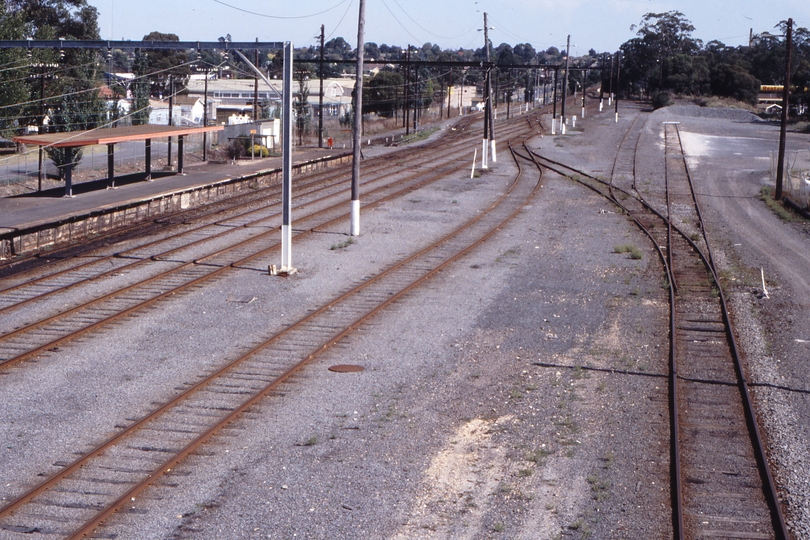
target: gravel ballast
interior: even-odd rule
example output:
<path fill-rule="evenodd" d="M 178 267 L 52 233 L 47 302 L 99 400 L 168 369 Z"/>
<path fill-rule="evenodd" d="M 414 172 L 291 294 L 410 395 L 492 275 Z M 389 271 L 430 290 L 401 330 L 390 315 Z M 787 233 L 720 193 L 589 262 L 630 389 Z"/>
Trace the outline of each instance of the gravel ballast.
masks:
<path fill-rule="evenodd" d="M 104 533 L 137 539 L 358 538 L 671 538 L 667 393 L 668 308 L 660 261 L 646 237 L 602 198 L 572 181 L 547 172 L 532 203 L 491 239 L 344 339 L 177 467 L 108 523 Z M 276 278 L 266 275 L 267 260 L 237 271 L 86 339 L 6 372 L 0 379 L 4 401 L 0 480 L 11 495 L 81 449 L 84 440 L 98 441 L 171 396 L 177 388 L 280 328 L 479 212 L 502 192 L 515 170 L 504 149 L 492 169 L 473 180 L 462 174 L 363 212 L 361 237 L 341 248 L 348 227 L 321 232 L 293 246 L 295 277 Z M 757 250 L 739 251 L 748 229 L 716 192 L 718 171 L 739 171 L 727 176 L 761 220 L 775 219 L 756 197 L 768 167 L 759 155 L 736 156 L 735 140 L 754 146 L 772 137 L 774 128 L 731 113 L 697 113 L 690 108 L 658 111 L 647 122 L 639 174 L 657 174 L 660 121 L 679 119 L 682 132 L 714 137 L 717 146 L 699 151 L 686 135 L 684 147 L 710 217 L 709 237 L 724 273 L 751 381 L 775 385 L 754 390 L 796 537 L 810 536 L 806 442 L 810 436 L 810 399 L 796 389 L 810 388 L 801 369 L 802 344 L 792 340 L 806 330 L 799 316 L 801 291 Z M 611 110 L 579 120 L 567 136 L 535 137 L 529 144 L 551 158 L 603 175 L 610 170 L 617 143 L 638 110 L 625 103 L 617 126 Z M 773 228 L 806 248 L 808 238 L 801 225 L 776 223 Z M 773 306 L 754 293 L 761 263 L 770 277 Z M 334 364 L 358 364 L 366 369 L 358 374 L 328 371 Z M 641 260 L 615 251 L 619 245 L 639 247 Z M 775 308 L 787 308 L 774 325 Z"/>

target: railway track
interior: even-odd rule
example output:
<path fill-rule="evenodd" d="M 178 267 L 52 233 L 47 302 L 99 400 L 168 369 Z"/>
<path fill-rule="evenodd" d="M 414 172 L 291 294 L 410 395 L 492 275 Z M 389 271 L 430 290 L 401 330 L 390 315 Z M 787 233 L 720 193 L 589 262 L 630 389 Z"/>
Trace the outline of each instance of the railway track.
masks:
<path fill-rule="evenodd" d="M 531 157 L 522 158 L 513 153 L 518 172 L 506 191 L 486 210 L 419 251 L 403 258 L 334 298 L 279 332 L 265 337 L 243 354 L 226 362 L 217 370 L 179 392 L 172 399 L 124 427 L 116 434 L 70 463 L 60 464 L 60 470 L 41 483 L 22 493 L 0 510 L 0 529 L 8 533 L 18 533 L 20 538 L 36 533 L 63 538 L 80 538 L 89 535 L 104 536 L 104 526 L 121 508 L 137 506 L 137 499 L 175 466 L 243 413 L 272 393 L 321 354 L 367 323 L 376 314 L 390 306 L 484 242 L 523 209 L 531 200 L 539 186 L 540 169 L 533 176 L 522 170 L 526 166 L 536 167 Z"/>
<path fill-rule="evenodd" d="M 646 121 L 639 116 L 622 139 L 610 182 L 536 154 L 540 163 L 560 174 L 579 181 L 621 207 L 652 240 L 664 267 L 670 298 L 670 374 L 669 392 L 671 435 L 671 484 L 674 534 L 676 538 L 702 539 L 708 538 L 790 539 L 769 467 L 724 296 L 712 258 L 710 246 L 683 152 L 677 124 L 663 125 L 665 139 L 664 176 L 656 182 L 650 178 L 641 189 L 635 178 L 635 157 L 638 138 Z"/>
<path fill-rule="evenodd" d="M 276 253 L 279 247 L 277 229 L 280 224 L 280 205 L 271 204 L 261 209 L 249 208 L 226 220 L 218 219 L 212 224 L 206 224 L 84 263 L 70 271 L 52 271 L 38 277 L 20 276 L 17 283 L 1 290 L 0 313 L 10 325 L 0 333 L 0 368 L 7 368 L 20 362 L 58 349 L 66 343 L 100 330 L 116 321 L 136 314 L 156 303 L 220 277 L 237 268 L 267 268 L 266 258 Z M 383 173 L 364 182 L 364 207 L 369 208 L 467 168 L 469 144 L 468 140 L 460 142 L 451 141 L 449 150 L 422 151 L 424 163 L 413 172 L 391 171 L 390 162 Z M 299 190 L 295 222 L 300 237 L 345 220 L 347 193 L 345 183 L 333 179 L 326 188 L 318 181 L 308 191 Z M 526 131 L 521 121 L 506 124 L 507 131 Z M 42 314 L 30 321 L 31 311 Z"/>

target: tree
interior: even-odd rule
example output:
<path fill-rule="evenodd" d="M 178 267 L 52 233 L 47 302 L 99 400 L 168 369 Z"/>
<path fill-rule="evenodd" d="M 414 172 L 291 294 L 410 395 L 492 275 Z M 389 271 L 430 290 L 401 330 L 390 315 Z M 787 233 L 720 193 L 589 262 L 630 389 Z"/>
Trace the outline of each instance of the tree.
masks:
<path fill-rule="evenodd" d="M 295 79 L 298 85 L 298 92 L 293 102 L 293 106 L 298 134 L 299 146 L 303 145 L 304 132 L 308 130 L 311 114 L 311 109 L 308 102 L 309 94 L 308 79 L 309 81 L 309 71 L 305 66 L 299 66 L 295 73 Z"/>
<path fill-rule="evenodd" d="M 9 139 L 20 126 L 19 120 L 26 122 L 36 121 L 36 117 L 24 118 L 26 107 L 21 104 L 29 100 L 29 90 L 24 79 L 28 72 L 28 64 L 23 51 L 15 49 L 1 49 L 0 54 L 0 65 L 13 67 L 9 69 L 0 70 L 0 113 L 0 135 Z M 24 39 L 26 31 L 26 25 L 20 13 L 9 12 L 5 4 L 0 4 L 0 39 L 16 40 Z M 32 114 L 34 107 L 29 107 Z M 38 102 L 35 107 L 39 108 Z"/>
<path fill-rule="evenodd" d="M 186 51 L 178 50 L 150 50 L 146 58 L 145 70 L 142 75 L 148 77 L 150 84 L 150 96 L 162 96 L 170 76 L 174 77 L 175 81 L 186 81 L 191 72 Z M 175 34 L 154 31 L 143 37 L 143 41 L 162 41 L 166 42 L 179 41 L 179 37 Z"/>
<path fill-rule="evenodd" d="M 145 125 L 149 123 L 149 118 L 151 113 L 150 102 L 150 83 L 148 77 L 149 70 L 148 65 L 148 59 L 147 54 L 139 50 L 135 54 L 135 58 L 133 70 L 136 77 L 131 87 L 133 98 L 131 109 L 131 119 L 132 125 Z"/>
<path fill-rule="evenodd" d="M 48 80 L 46 95 L 61 96 L 55 103 L 48 101 L 49 114 L 52 120 L 49 129 L 53 131 L 72 131 L 97 127 L 106 117 L 106 107 L 99 95 L 98 88 L 101 83 L 99 70 L 100 60 L 97 50 L 71 49 L 62 51 L 36 50 L 32 56 L 32 62 L 43 64 L 58 63 L 59 77 Z M 68 40 L 99 40 L 98 11 L 84 0 L 7 0 L 3 4 L 3 25 L 13 21 L 27 35 L 39 40 L 63 39 Z M 28 105 L 22 114 L 30 118 L 39 117 L 39 102 L 43 78 L 32 78 L 28 91 Z M 52 156 L 56 166 L 65 165 L 56 151 Z M 74 164 L 82 157 L 79 152 L 74 159 Z"/>
<path fill-rule="evenodd" d="M 364 83 L 363 110 L 364 113 L 376 113 L 381 116 L 388 117 L 392 115 L 401 106 L 400 97 L 400 90 L 403 84 L 403 77 L 401 73 L 383 70 L 379 72 Z"/>
<path fill-rule="evenodd" d="M 722 63 L 715 66 L 711 72 L 711 92 L 716 95 L 730 97 L 754 105 L 756 105 L 760 87 L 760 81 L 755 78 L 739 65 Z"/>
<path fill-rule="evenodd" d="M 695 73 L 690 59 L 698 55 L 702 46 L 701 42 L 692 38 L 691 33 L 695 28 L 680 11 L 670 11 L 665 13 L 648 13 L 643 16 L 639 25 L 632 25 L 630 30 L 637 29 L 637 37 L 620 46 L 623 54 L 622 75 L 622 85 L 635 93 L 665 90 L 674 90 L 687 93 L 699 93 L 701 85 L 708 79 L 706 70 Z"/>

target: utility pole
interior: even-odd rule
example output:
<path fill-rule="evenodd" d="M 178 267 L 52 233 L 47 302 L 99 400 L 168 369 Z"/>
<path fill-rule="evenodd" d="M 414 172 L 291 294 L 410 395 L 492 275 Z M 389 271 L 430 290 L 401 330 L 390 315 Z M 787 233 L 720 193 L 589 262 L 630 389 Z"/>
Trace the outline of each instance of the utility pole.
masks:
<path fill-rule="evenodd" d="M 351 195 L 351 236 L 360 236 L 360 211 L 359 188 L 361 148 L 362 101 L 363 83 L 364 51 L 365 0 L 359 0 L 359 7 L 357 50 L 354 117 L 353 134 L 353 161 Z"/>
<path fill-rule="evenodd" d="M 588 69 L 582 72 L 582 99 L 581 116 L 584 120 L 586 112 L 586 101 L 585 103 L 586 95 L 586 84 L 588 76 Z"/>
<path fill-rule="evenodd" d="M 484 158 L 486 158 L 489 144 L 492 150 L 493 162 L 496 162 L 494 132 L 494 121 L 492 104 L 491 69 L 490 62 L 491 62 L 489 41 L 488 36 L 488 26 L 487 13 L 484 11 L 484 30 L 483 28 L 485 43 L 486 59 L 487 65 L 486 78 L 485 107 L 486 111 L 484 141 Z"/>
<path fill-rule="evenodd" d="M 320 83 L 319 106 L 318 123 L 319 143 L 319 148 L 323 148 L 323 106 L 324 90 L 323 86 L 324 76 L 324 43 L 325 37 L 324 30 L 324 25 L 321 25 L 320 40 L 320 58 L 319 71 Z"/>
<path fill-rule="evenodd" d="M 562 94 L 561 117 L 561 132 L 565 134 L 566 116 L 566 105 L 569 73 L 570 51 L 570 35 L 568 35 L 567 39 L 565 63 L 565 70 L 563 82 Z"/>
<path fill-rule="evenodd" d="M 408 44 L 406 56 L 406 61 L 404 83 L 403 94 L 404 92 L 403 107 L 403 120 L 406 131 L 406 135 L 409 135 L 410 131 L 409 123 L 410 121 L 410 108 L 408 102 L 410 97 L 409 93 L 410 63 L 410 44 Z"/>
<path fill-rule="evenodd" d="M 259 109 L 258 92 L 259 94 L 258 85 L 258 74 L 254 73 L 254 89 L 253 112 L 253 121 L 258 123 L 259 117 Z M 259 65 L 259 50 L 256 48 L 254 58 L 254 65 Z M 256 38 L 257 43 L 259 38 Z"/>
<path fill-rule="evenodd" d="M 45 86 L 45 78 L 56 78 L 45 72 L 46 68 L 57 68 L 59 64 L 53 63 L 38 63 L 31 66 L 40 68 L 40 73 L 29 77 L 34 78 L 40 78 L 39 120 L 38 118 L 40 133 L 44 132 L 45 104 L 44 100 Z M 43 165 L 44 157 L 44 150 L 40 145 L 38 160 L 39 165 L 38 170 L 38 191 L 42 191 L 42 182 L 44 175 L 44 169 Z"/>
<path fill-rule="evenodd" d="M 169 78 L 169 97 L 168 120 L 168 125 L 171 126 L 173 125 L 173 118 L 174 88 L 174 77 L 170 73 Z M 172 137 L 169 137 L 167 147 L 167 165 L 171 170 L 172 164 Z"/>
<path fill-rule="evenodd" d="M 450 84 L 452 81 L 452 77 L 448 77 L 446 88 L 447 88 L 447 119 L 451 118 L 450 117 L 451 102 L 452 88 Z M 453 73 L 451 68 L 451 74 Z"/>
<path fill-rule="evenodd" d="M 619 97 L 618 97 L 620 78 L 620 69 L 621 51 L 619 50 L 616 54 L 616 84 L 615 107 L 615 122 L 618 123 L 618 113 Z"/>
<path fill-rule="evenodd" d="M 208 79 L 210 75 L 210 71 L 204 70 L 205 75 L 204 84 L 204 105 L 203 126 L 206 127 L 208 126 L 208 110 L 209 106 L 208 101 Z M 207 131 L 203 131 L 203 162 L 207 162 Z"/>
<path fill-rule="evenodd" d="M 603 52 L 600 73 L 600 93 L 599 112 L 602 112 L 603 108 L 604 89 L 605 77 L 604 78 L 605 72 L 605 55 Z"/>
<path fill-rule="evenodd" d="M 418 65 L 415 70 L 414 104 L 413 121 L 413 128 L 415 133 L 418 128 L 420 117 L 419 119 L 419 114 L 421 111 L 421 90 L 419 86 L 419 70 Z"/>
<path fill-rule="evenodd" d="M 787 23 L 786 44 L 786 63 L 781 116 L 780 135 L 778 157 L 775 197 L 776 201 L 781 201 L 783 196 L 783 182 L 786 139 L 786 129 L 788 116 L 789 102 L 789 93 L 791 70 L 792 44 L 792 27 L 793 23 L 792 18 L 789 18 Z"/>
<path fill-rule="evenodd" d="M 552 101 L 553 99 L 553 121 L 556 120 L 557 108 L 559 79 L 559 67 L 555 67 L 554 73 L 553 92 Z"/>

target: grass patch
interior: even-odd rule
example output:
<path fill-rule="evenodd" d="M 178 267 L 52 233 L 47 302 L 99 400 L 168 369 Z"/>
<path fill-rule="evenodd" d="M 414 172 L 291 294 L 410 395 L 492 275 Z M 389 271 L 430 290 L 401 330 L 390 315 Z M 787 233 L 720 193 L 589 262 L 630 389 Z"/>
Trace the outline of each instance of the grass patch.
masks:
<path fill-rule="evenodd" d="M 346 241 L 331 245 L 330 249 L 333 250 L 343 249 L 347 247 L 356 243 L 354 239 L 355 238 L 349 237 Z"/>
<path fill-rule="evenodd" d="M 400 144 L 407 144 L 422 141 L 430 137 L 434 133 L 440 129 L 437 127 L 430 127 L 430 128 L 419 131 L 407 137 L 405 137 L 401 140 Z"/>
<path fill-rule="evenodd" d="M 545 463 L 545 459 L 550 455 L 551 455 L 555 452 L 546 446 L 543 446 L 532 451 L 527 452 L 526 456 L 526 460 L 534 463 L 541 467 Z"/>
<path fill-rule="evenodd" d="M 591 488 L 593 498 L 598 501 L 601 501 L 609 498 L 611 484 L 609 480 L 600 478 L 599 474 L 591 474 L 587 476 L 587 480 Z"/>
<path fill-rule="evenodd" d="M 643 252 L 637 247 L 633 245 L 629 244 L 623 244 L 614 246 L 614 253 L 620 254 L 627 253 L 630 259 L 639 260 L 643 258 Z"/>
<path fill-rule="evenodd" d="M 789 222 L 794 220 L 793 215 L 779 202 L 774 199 L 772 195 L 771 190 L 768 186 L 762 186 L 760 193 L 760 199 L 781 219 Z"/>
<path fill-rule="evenodd" d="M 313 436 L 308 439 L 301 445 L 306 446 L 313 446 L 317 444 L 318 440 L 317 436 Z"/>

